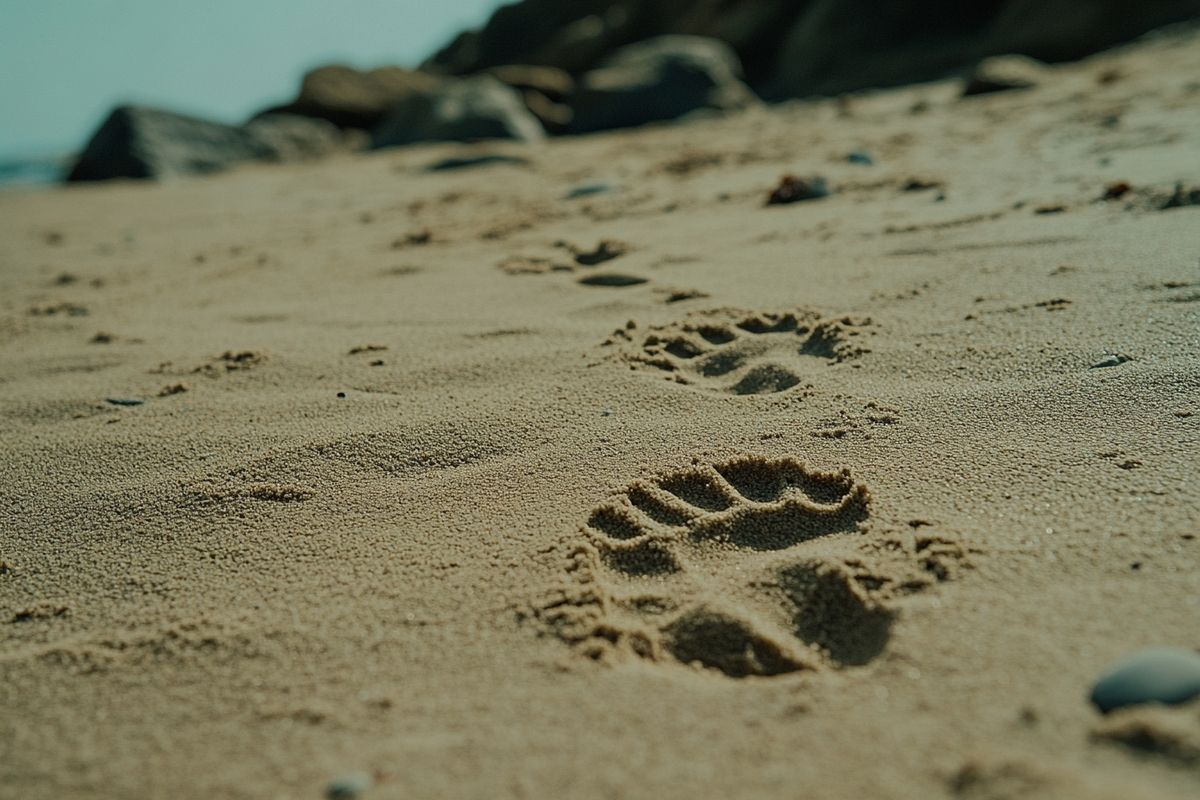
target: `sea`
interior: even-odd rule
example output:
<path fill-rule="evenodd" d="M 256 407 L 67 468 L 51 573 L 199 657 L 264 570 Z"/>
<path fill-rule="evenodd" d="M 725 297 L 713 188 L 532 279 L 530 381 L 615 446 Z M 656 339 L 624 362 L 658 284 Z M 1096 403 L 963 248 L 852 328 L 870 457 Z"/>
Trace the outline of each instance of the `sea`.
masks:
<path fill-rule="evenodd" d="M 54 156 L 24 157 L 0 157 L 0 190 L 11 188 L 46 186 L 51 186 L 60 183 L 68 167 L 70 157 L 62 155 Z"/>

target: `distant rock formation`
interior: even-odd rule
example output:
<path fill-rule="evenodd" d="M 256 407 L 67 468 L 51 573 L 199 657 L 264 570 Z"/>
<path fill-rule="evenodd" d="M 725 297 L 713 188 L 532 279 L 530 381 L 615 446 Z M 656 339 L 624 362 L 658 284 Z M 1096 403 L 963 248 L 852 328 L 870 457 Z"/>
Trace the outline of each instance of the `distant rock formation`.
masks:
<path fill-rule="evenodd" d="M 584 74 L 574 101 L 573 118 L 569 131 L 579 133 L 635 126 L 653 122 L 672 120 L 699 109 L 736 110 L 759 102 L 757 96 L 740 80 L 741 66 L 733 50 L 718 40 L 688 36 L 663 36 L 620 48 L 597 68 Z"/>
<path fill-rule="evenodd" d="M 67 181 L 94 181 L 120 178 L 159 179 L 214 172 L 241 163 L 256 161 L 289 161 L 323 155 L 340 147 L 341 137 L 335 126 L 323 121 L 284 115 L 266 115 L 244 126 L 231 126 L 152 108 L 137 106 L 120 106 L 113 111 L 94 134 L 68 174 Z"/>
<path fill-rule="evenodd" d="M 438 77 L 425 72 L 392 66 L 363 71 L 342 65 L 327 65 L 311 71 L 304 76 L 297 97 L 290 103 L 269 109 L 263 113 L 284 113 L 325 120 L 339 127 L 368 130 L 379 124 L 395 106 L 417 93 L 433 90 L 441 82 Z"/>
<path fill-rule="evenodd" d="M 501 7 L 481 30 L 462 33 L 422 65 L 426 71 L 452 75 L 469 74 L 505 64 L 534 64 L 558 67 L 577 76 L 598 65 L 622 45 L 659 35 L 684 34 L 717 38 L 733 48 L 743 64 L 748 84 L 769 99 L 825 94 L 932 79 L 969 68 L 973 62 L 991 55 L 1018 53 L 1049 61 L 1076 59 L 1135 37 L 1162 25 L 1200 16 L 1200 0 L 980 0 L 969 4 L 952 0 L 616 0 L 580 0 L 568 4 L 557 0 L 524 0 Z"/>
<path fill-rule="evenodd" d="M 523 0 L 501 6 L 481 29 L 462 33 L 418 68 L 384 67 L 364 71 L 341 65 L 324 66 L 305 75 L 295 100 L 262 112 L 244 126 L 234 127 L 141 107 L 118 107 L 98 130 L 70 174 L 69 180 L 99 180 L 116 177 L 153 178 L 209 172 L 243 161 L 295 159 L 320 155 L 341 145 L 337 130 L 357 132 L 358 140 L 381 148 L 420 142 L 504 138 L 535 142 L 547 134 L 582 133 L 676 119 L 698 109 L 731 110 L 765 100 L 832 94 L 955 76 L 967 77 L 967 95 L 1030 83 L 1028 78 L 997 75 L 998 61 L 971 70 L 993 55 L 1018 54 L 1046 61 L 1072 60 L 1131 39 L 1162 25 L 1200 16 L 1199 0 L 937 0 Z"/>
<path fill-rule="evenodd" d="M 480 139 L 513 139 L 530 142 L 542 139 L 545 135 L 542 125 L 525 107 L 517 91 L 486 74 L 469 78 L 445 82 L 431 90 L 413 94 L 394 106 L 385 120 L 372 133 L 372 146 L 378 148 L 432 141 L 470 141 Z"/>

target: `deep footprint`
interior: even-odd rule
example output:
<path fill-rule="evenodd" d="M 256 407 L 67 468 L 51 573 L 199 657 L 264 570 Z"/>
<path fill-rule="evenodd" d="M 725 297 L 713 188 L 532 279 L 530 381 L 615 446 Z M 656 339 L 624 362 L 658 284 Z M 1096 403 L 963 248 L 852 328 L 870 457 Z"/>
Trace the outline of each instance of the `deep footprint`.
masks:
<path fill-rule="evenodd" d="M 617 331 L 605 344 L 621 346 L 621 356 L 632 368 L 656 371 L 669 379 L 709 391 L 741 395 L 771 394 L 786 391 L 802 384 L 825 368 L 857 357 L 869 351 L 863 346 L 861 337 L 871 321 L 846 317 L 828 319 L 807 310 L 756 313 L 732 310 L 719 310 L 694 314 L 679 322 L 653 327 L 642 334 L 630 327 Z"/>
<path fill-rule="evenodd" d="M 769 459 L 750 456 L 712 464 L 702 463 L 631 484 L 596 507 L 582 530 L 590 543 L 577 566 L 597 604 L 587 627 L 563 638 L 596 644 L 597 639 L 649 659 L 695 665 L 735 677 L 779 675 L 829 664 L 863 665 L 879 654 L 887 643 L 891 614 L 837 564 L 827 564 L 804 550 L 807 542 L 840 534 L 854 534 L 869 515 L 870 492 L 846 470 L 820 473 L 793 459 Z"/>

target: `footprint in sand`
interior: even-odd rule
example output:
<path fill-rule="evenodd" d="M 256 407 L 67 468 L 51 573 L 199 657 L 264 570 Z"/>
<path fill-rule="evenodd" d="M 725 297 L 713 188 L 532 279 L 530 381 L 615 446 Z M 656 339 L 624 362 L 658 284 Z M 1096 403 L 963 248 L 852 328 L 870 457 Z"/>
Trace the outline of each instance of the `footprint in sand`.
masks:
<path fill-rule="evenodd" d="M 633 368 L 658 370 L 674 381 L 710 391 L 740 395 L 779 393 L 801 384 L 817 369 L 847 361 L 867 352 L 861 339 L 871 320 L 848 317 L 828 319 L 810 310 L 757 313 L 727 309 L 694 313 L 680 321 L 639 332 L 635 326 L 616 331 L 604 344 L 621 346 L 621 358 Z"/>
<path fill-rule="evenodd" d="M 870 491 L 847 471 L 818 472 L 793 459 L 772 459 L 750 456 L 713 464 L 698 462 L 685 469 L 634 482 L 595 508 L 581 531 L 589 543 L 572 552 L 568 570 L 573 591 L 563 591 L 538 611 L 538 615 L 556 634 L 595 658 L 621 651 L 657 662 L 693 664 L 735 677 L 776 675 L 828 665 L 861 665 L 873 660 L 886 646 L 894 614 L 881 600 L 885 584 L 905 581 L 866 569 L 862 557 L 840 560 L 834 554 L 860 538 L 860 527 L 870 513 Z"/>
<path fill-rule="evenodd" d="M 554 249 L 568 253 L 567 258 L 560 254 L 544 256 L 513 256 L 505 259 L 497 266 L 509 275 L 540 274 L 555 272 L 573 273 L 583 270 L 588 272 L 576 281 L 583 286 L 618 288 L 640 285 L 649 282 L 647 278 L 629 273 L 605 271 L 601 272 L 590 271 L 598 266 L 622 257 L 634 248 L 620 240 L 601 240 L 594 248 L 582 248 L 565 241 L 555 242 Z"/>

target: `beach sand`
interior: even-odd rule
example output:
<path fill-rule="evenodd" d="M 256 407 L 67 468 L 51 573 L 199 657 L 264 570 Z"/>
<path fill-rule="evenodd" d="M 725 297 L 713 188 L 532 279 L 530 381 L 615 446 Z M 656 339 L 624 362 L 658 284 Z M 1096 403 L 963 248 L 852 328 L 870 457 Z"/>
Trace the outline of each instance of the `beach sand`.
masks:
<path fill-rule="evenodd" d="M 1155 709 L 1140 737 L 1120 736 L 1086 701 L 1091 686 L 1112 662 L 1145 645 L 1200 647 L 1200 206 L 1166 207 L 1178 181 L 1200 187 L 1200 35 L 1183 31 L 1050 71 L 1036 89 L 965 98 L 951 81 L 522 147 L 431 145 L 163 184 L 116 184 L 0 194 L 0 795 L 7 797 L 323 797 L 331 781 L 362 772 L 368 798 L 1191 798 L 1200 792 L 1200 708 Z M 784 206 L 764 203 L 784 174 L 824 176 L 830 196 Z M 527 160 L 431 172 L 438 160 L 486 152 Z"/>

